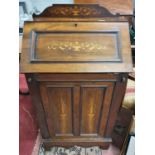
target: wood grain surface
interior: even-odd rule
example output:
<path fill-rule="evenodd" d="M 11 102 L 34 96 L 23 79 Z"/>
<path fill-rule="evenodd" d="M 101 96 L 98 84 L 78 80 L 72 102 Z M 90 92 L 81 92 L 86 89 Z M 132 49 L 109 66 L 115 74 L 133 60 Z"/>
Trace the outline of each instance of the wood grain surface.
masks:
<path fill-rule="evenodd" d="M 24 27 L 24 31 L 22 51 L 20 70 L 22 72 L 28 73 L 37 72 L 43 73 L 47 72 L 52 73 L 67 73 L 94 72 L 131 72 L 132 70 L 131 50 L 130 45 L 128 26 L 128 22 L 63 22 L 27 22 Z"/>

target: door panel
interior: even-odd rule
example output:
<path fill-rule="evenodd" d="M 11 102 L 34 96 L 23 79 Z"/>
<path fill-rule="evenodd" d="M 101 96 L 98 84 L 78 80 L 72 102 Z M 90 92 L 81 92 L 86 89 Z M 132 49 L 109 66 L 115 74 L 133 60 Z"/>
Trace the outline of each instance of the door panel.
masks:
<path fill-rule="evenodd" d="M 82 94 L 81 98 L 82 102 L 81 101 L 82 107 L 82 119 L 81 124 L 82 122 L 81 130 L 81 134 L 96 134 L 98 131 L 98 127 L 99 121 L 101 110 L 103 103 L 103 97 L 105 92 L 105 88 L 103 87 L 99 88 L 93 87 L 83 87 L 81 90 L 81 94 Z"/>
<path fill-rule="evenodd" d="M 41 84 L 40 86 L 41 94 L 43 102 L 44 109 L 46 114 L 48 126 L 49 128 L 49 132 L 51 136 L 51 137 L 58 136 L 69 136 L 73 135 L 72 120 L 73 99 L 73 89 L 71 86 L 65 85 L 57 85 Z"/>
<path fill-rule="evenodd" d="M 83 85 L 81 87 L 81 111 L 82 109 L 81 116 L 81 128 L 80 135 L 87 136 L 91 136 L 89 135 L 96 136 L 104 136 L 104 132 L 108 118 L 109 108 L 110 110 L 111 99 L 113 91 L 113 83 L 107 82 L 99 82 L 95 84 L 91 84 Z"/>

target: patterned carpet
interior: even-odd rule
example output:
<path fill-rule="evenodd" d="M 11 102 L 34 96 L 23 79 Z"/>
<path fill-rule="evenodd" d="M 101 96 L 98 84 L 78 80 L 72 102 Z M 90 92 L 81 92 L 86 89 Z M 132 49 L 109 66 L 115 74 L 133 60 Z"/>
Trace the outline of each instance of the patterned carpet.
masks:
<path fill-rule="evenodd" d="M 73 147 L 72 147 L 68 149 L 66 149 L 62 147 L 52 147 L 50 151 L 43 152 L 43 150 L 40 150 L 40 151 L 39 155 L 102 155 L 102 150 L 98 147 L 83 148 L 81 147 L 75 146 Z"/>
<path fill-rule="evenodd" d="M 101 149 L 97 146 L 86 148 L 84 148 L 76 146 L 72 147 L 68 149 L 66 149 L 61 147 L 57 148 L 59 147 L 54 147 L 50 149 L 52 150 L 48 151 L 44 151 L 44 150 L 40 148 L 39 152 L 40 153 L 36 155 L 120 155 L 120 150 L 114 146 L 113 145 L 109 145 L 111 146 L 106 150 L 103 150 Z"/>

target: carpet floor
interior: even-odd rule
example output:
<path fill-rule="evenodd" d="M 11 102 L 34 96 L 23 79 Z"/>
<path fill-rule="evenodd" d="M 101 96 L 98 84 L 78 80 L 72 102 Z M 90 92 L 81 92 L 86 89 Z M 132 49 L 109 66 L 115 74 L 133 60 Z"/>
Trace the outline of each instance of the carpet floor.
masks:
<path fill-rule="evenodd" d="M 50 151 L 44 151 L 41 149 L 40 148 L 39 155 L 120 155 L 120 153 L 119 149 L 112 145 L 111 145 L 108 150 L 103 150 L 101 149 L 97 146 L 86 148 L 81 147 L 77 146 L 72 147 L 68 149 L 66 149 L 62 147 L 52 147 Z"/>
<path fill-rule="evenodd" d="M 38 133 L 38 128 L 36 120 L 35 113 L 33 107 L 31 103 L 31 99 L 29 95 L 28 96 L 20 95 L 19 98 L 19 155 L 31 155 L 33 151 L 33 147 L 34 148 Z M 20 87 L 19 87 L 23 92 L 28 90 L 24 75 L 22 74 L 20 74 L 20 82 L 19 80 Z"/>

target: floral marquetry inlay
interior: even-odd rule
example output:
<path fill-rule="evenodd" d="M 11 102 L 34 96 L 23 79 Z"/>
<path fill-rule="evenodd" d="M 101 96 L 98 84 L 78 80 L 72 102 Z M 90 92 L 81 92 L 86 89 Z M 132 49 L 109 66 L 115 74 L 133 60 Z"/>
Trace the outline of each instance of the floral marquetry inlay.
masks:
<path fill-rule="evenodd" d="M 92 52 L 94 50 L 105 50 L 107 49 L 105 45 L 104 47 L 104 45 L 94 41 L 95 42 L 81 42 L 77 41 L 73 42 L 69 41 L 66 41 L 62 42 L 51 42 L 51 44 L 47 46 L 47 49 L 50 50 L 55 51 L 53 50 L 58 51 L 56 50 L 67 51 L 65 50 L 69 51 L 73 51 L 76 52 L 86 50 L 89 52 Z"/>
<path fill-rule="evenodd" d="M 63 7 L 62 5 L 61 9 L 57 8 L 55 8 L 52 10 L 51 11 L 52 14 L 59 15 L 70 15 L 75 16 L 84 15 L 82 14 L 87 15 L 99 15 L 101 14 L 101 10 L 97 10 L 97 9 L 91 7 L 83 6 L 82 7 L 77 5 L 76 5 L 72 7 Z"/>

